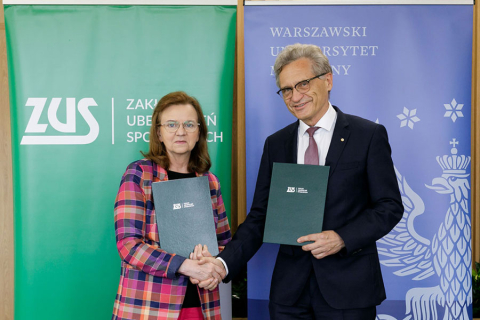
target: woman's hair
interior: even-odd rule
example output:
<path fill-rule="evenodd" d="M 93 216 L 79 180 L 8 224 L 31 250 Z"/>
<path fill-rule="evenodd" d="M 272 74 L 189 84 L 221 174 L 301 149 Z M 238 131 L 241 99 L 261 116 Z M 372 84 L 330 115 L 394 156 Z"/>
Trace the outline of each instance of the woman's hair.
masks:
<path fill-rule="evenodd" d="M 203 113 L 199 103 L 195 98 L 186 94 L 185 92 L 177 91 L 168 94 L 161 98 L 157 104 L 153 112 L 150 133 L 149 153 L 145 153 L 141 152 L 144 157 L 155 162 L 165 169 L 169 169 L 170 162 L 167 153 L 164 143 L 160 141 L 156 131 L 161 126 L 161 116 L 163 111 L 172 105 L 192 105 L 194 108 L 197 114 L 199 126 L 199 139 L 195 146 L 191 152 L 187 171 L 192 172 L 205 173 L 211 168 L 211 161 L 209 156 L 206 138 L 207 136 L 207 128 Z"/>

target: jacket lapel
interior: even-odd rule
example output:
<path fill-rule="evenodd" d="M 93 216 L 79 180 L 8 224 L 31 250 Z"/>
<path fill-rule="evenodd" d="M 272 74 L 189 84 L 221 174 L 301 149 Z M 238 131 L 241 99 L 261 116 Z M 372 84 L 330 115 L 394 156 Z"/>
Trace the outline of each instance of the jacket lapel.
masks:
<path fill-rule="evenodd" d="M 297 143 L 298 131 L 299 122 L 298 120 L 290 126 L 287 140 L 285 142 L 285 153 L 286 157 L 285 162 L 288 163 L 297 163 L 297 149 L 298 141 Z"/>
<path fill-rule="evenodd" d="M 327 155 L 325 165 L 330 167 L 329 177 L 332 175 L 338 163 L 340 157 L 348 140 L 350 134 L 350 130 L 348 128 L 348 122 L 344 113 L 340 111 L 337 107 L 333 106 L 337 113 L 337 118 L 331 142 Z"/>

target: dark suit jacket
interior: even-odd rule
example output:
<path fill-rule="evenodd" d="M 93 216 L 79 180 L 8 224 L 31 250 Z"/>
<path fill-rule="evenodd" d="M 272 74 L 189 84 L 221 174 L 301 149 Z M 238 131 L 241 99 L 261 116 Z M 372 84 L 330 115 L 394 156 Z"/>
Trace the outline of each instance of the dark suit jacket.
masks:
<path fill-rule="evenodd" d="M 377 250 L 375 242 L 389 232 L 400 220 L 403 214 L 403 207 L 391 156 L 391 152 L 386 130 L 383 126 L 358 117 L 342 113 L 338 108 L 334 107 L 337 112 L 337 118 L 331 142 L 326 159 L 326 164 L 330 169 L 323 226 L 323 230 L 333 230 L 341 236 L 345 243 L 345 248 L 338 253 L 322 259 L 315 259 L 310 252 L 303 252 L 300 246 L 281 245 L 278 254 L 272 278 L 270 298 L 274 302 L 286 305 L 293 305 L 302 291 L 311 272 L 315 273 L 319 287 L 324 297 L 331 307 L 340 309 L 361 308 L 377 305 L 386 298 Z M 226 262 L 229 272 L 226 281 L 234 277 L 259 248 L 262 244 L 273 162 L 297 163 L 297 121 L 273 134 L 266 139 L 260 166 L 251 210 L 246 219 L 240 226 L 233 239 L 219 256 Z"/>

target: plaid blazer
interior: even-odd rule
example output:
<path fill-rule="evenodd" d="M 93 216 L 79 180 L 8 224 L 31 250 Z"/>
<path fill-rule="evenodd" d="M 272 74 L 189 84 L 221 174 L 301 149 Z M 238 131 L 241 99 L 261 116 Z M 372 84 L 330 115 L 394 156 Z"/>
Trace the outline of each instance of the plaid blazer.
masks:
<path fill-rule="evenodd" d="M 178 269 L 186 258 L 166 252 L 159 247 L 159 238 L 151 189 L 152 182 L 168 180 L 166 170 L 150 160 L 144 159 L 130 164 L 123 175 L 114 208 L 114 216 L 117 248 L 122 259 L 120 281 L 114 305 L 112 319 L 119 320 L 139 319 L 144 320 L 177 319 L 181 309 L 189 278 L 177 273 Z M 231 235 L 218 179 L 214 174 L 208 172 L 203 175 L 208 177 L 210 187 L 213 213 L 216 229 L 218 245 L 225 246 L 231 239 Z M 205 290 L 197 287 L 205 319 L 221 319 L 218 287 L 212 291 Z"/>

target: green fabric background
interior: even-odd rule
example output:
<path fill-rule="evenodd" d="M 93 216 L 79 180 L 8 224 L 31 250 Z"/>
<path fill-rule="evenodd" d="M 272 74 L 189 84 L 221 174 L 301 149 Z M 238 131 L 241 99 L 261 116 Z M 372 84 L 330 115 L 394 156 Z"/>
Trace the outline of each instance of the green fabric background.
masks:
<path fill-rule="evenodd" d="M 15 257 L 15 319 L 108 319 L 111 315 L 119 277 L 120 263 L 115 243 L 113 216 L 113 206 L 120 179 L 128 163 L 142 157 L 139 151 L 148 151 L 148 145 L 145 141 L 128 142 L 128 132 L 147 132 L 149 127 L 136 124 L 132 126 L 133 116 L 150 116 L 153 110 L 146 106 L 145 99 L 154 107 L 155 101 L 170 91 L 183 90 L 198 99 L 206 115 L 217 119 L 215 124 L 210 121 L 209 130 L 224 140 L 208 143 L 213 165 L 211 170 L 219 177 L 226 206 L 230 213 L 231 141 L 236 7 L 229 6 L 5 6 L 5 12 L 11 107 L 14 181 Z M 47 110 L 52 98 L 62 98 L 57 115 L 59 122 L 66 122 L 66 98 L 76 98 L 76 103 L 84 98 L 93 98 L 98 105 L 88 109 L 99 124 L 98 138 L 88 145 L 20 145 L 23 136 L 85 135 L 90 131 L 86 121 L 76 109 L 76 133 L 60 133 L 48 121 Z M 24 133 L 34 107 L 26 106 L 27 98 L 48 98 L 38 123 L 49 125 L 44 133 Z M 135 99 L 131 106 L 136 108 L 128 111 L 129 99 Z M 112 102 L 114 135 L 112 140 Z"/>

